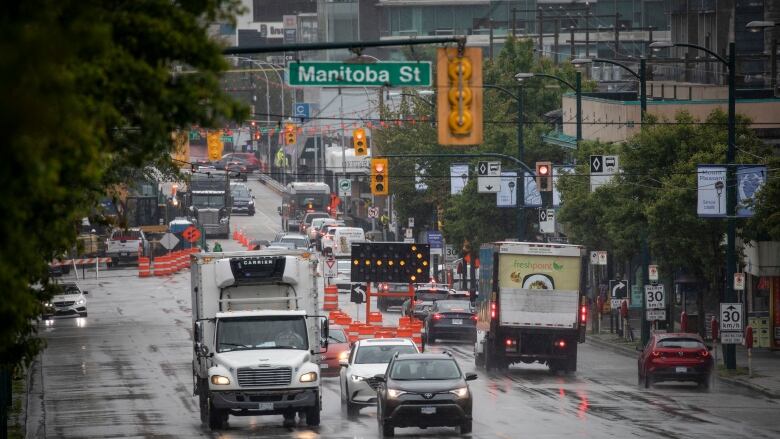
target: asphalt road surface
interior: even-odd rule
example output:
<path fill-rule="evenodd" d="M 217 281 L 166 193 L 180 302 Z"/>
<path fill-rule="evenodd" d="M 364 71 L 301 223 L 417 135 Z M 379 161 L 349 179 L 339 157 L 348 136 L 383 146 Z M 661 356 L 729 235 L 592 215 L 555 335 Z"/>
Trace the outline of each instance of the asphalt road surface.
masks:
<path fill-rule="evenodd" d="M 324 378 L 322 426 L 313 429 L 300 422 L 293 428 L 282 428 L 282 416 L 230 418 L 228 429 L 214 434 L 200 423 L 196 398 L 192 395 L 190 280 L 189 271 L 165 278 L 138 278 L 135 269 L 119 269 L 101 273 L 99 281 L 89 274 L 81 283 L 89 292 L 89 318 L 61 318 L 41 323 L 40 332 L 49 344 L 37 364 L 33 387 L 42 394 L 42 409 L 31 411 L 31 423 L 39 416 L 42 422 L 36 431 L 40 437 L 106 438 L 111 437 L 199 437 L 369 438 L 378 437 L 374 408 L 364 408 L 356 419 L 350 421 L 340 407 L 338 378 Z M 470 384 L 474 398 L 474 431 L 471 438 L 643 437 L 690 438 L 749 437 L 753 439 L 780 437 L 780 401 L 717 381 L 708 392 L 685 384 L 657 385 L 648 391 L 637 385 L 636 360 L 586 343 L 580 346 L 578 373 L 569 376 L 553 375 L 542 365 L 515 366 L 506 373 L 489 373 L 477 369 L 480 378 Z M 271 239 L 281 224 L 276 210 L 280 197 L 257 182 L 251 182 L 258 212 L 254 217 L 233 217 L 233 222 L 254 238 Z M 471 345 L 441 342 L 428 349 L 451 349 L 465 371 L 475 371 Z M 435 428 L 425 429 L 395 429 L 398 437 L 456 437 L 455 429 Z M 341 309 L 354 313 L 358 306 L 344 302 Z M 398 312 L 387 312 L 385 321 L 397 321 Z M 222 241 L 225 250 L 238 249 L 234 242 Z"/>

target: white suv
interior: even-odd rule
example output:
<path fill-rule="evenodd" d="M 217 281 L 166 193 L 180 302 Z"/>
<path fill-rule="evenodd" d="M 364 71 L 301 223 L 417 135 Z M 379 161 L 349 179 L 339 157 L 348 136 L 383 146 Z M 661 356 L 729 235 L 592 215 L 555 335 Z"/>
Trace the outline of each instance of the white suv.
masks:
<path fill-rule="evenodd" d="M 375 379 L 374 375 L 385 373 L 388 364 L 395 353 L 418 353 L 419 351 L 412 340 L 400 338 L 389 338 L 385 339 L 366 339 L 355 342 L 352 347 L 348 359 L 340 361 L 340 382 L 342 407 L 346 407 L 348 416 L 357 416 L 361 407 L 373 405 L 377 403 L 377 394 L 376 390 L 379 384 Z"/>

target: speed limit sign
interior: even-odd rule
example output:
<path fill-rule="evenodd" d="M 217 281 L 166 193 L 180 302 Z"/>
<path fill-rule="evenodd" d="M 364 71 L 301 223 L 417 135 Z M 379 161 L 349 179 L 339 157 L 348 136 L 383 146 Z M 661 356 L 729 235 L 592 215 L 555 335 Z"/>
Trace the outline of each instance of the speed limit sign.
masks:
<path fill-rule="evenodd" d="M 720 328 L 721 332 L 728 332 L 732 331 L 739 332 L 743 332 L 743 321 L 742 317 L 743 313 L 743 303 L 720 303 Z"/>
<path fill-rule="evenodd" d="M 645 285 L 646 309 L 665 309 L 665 294 L 663 285 Z"/>

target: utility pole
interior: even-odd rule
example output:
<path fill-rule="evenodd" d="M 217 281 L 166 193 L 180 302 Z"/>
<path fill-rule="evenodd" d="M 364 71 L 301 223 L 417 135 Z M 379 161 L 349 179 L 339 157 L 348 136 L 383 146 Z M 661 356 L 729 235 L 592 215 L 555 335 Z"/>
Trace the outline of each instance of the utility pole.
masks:
<path fill-rule="evenodd" d="M 553 54 L 554 64 L 558 66 L 559 59 L 558 61 L 559 49 L 559 34 L 560 22 L 557 17 L 554 21 L 554 45 Z"/>
<path fill-rule="evenodd" d="M 543 18 L 543 10 L 539 6 L 537 15 L 538 37 L 538 47 L 539 57 L 543 56 Z"/>
<path fill-rule="evenodd" d="M 518 241 L 525 241 L 525 215 L 524 211 L 525 191 L 525 171 L 519 168 L 518 173 L 519 179 L 517 185 L 516 200 L 518 231 Z M 524 162 L 524 123 L 523 108 L 524 104 L 523 100 L 524 91 L 522 86 L 517 86 L 517 135 L 518 149 L 517 153 L 519 162 Z"/>
<path fill-rule="evenodd" d="M 512 11 L 512 34 L 513 38 L 516 38 L 516 12 L 519 10 L 515 7 L 513 7 L 511 11 Z"/>

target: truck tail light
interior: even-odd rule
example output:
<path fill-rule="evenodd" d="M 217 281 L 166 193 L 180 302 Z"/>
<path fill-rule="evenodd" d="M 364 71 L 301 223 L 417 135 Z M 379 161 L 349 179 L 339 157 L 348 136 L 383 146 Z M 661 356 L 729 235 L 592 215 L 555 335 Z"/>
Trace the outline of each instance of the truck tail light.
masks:
<path fill-rule="evenodd" d="M 495 302 L 491 302 L 490 305 L 490 315 L 491 319 L 495 319 L 496 317 L 496 304 Z"/>
<path fill-rule="evenodd" d="M 587 323 L 587 306 L 585 305 L 581 305 L 580 314 L 580 322 L 583 326 L 584 325 Z"/>
<path fill-rule="evenodd" d="M 563 349 L 566 347 L 566 343 L 565 340 L 562 339 L 555 342 L 555 347 L 560 348 L 558 349 Z"/>

